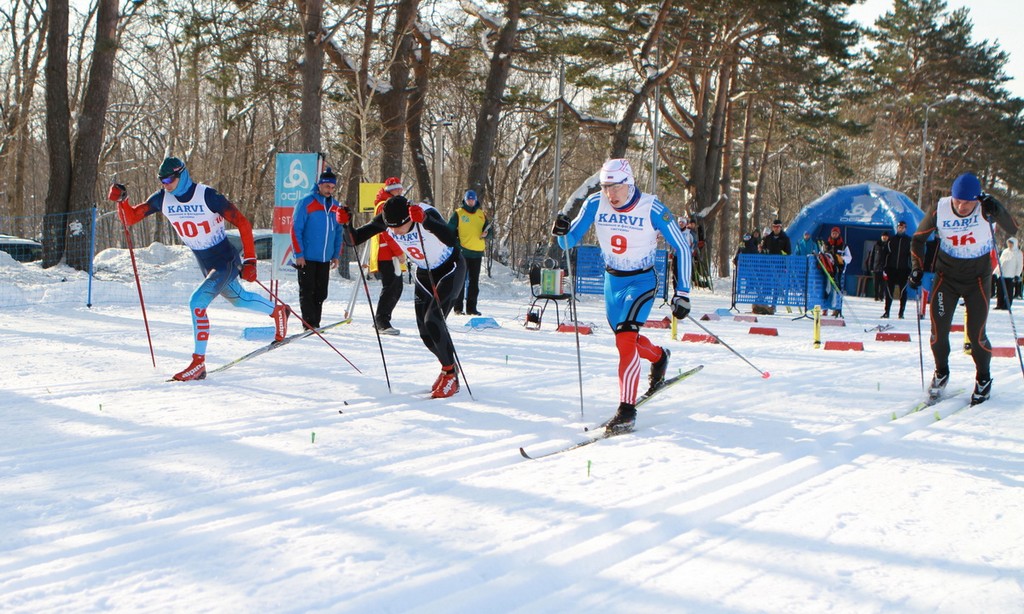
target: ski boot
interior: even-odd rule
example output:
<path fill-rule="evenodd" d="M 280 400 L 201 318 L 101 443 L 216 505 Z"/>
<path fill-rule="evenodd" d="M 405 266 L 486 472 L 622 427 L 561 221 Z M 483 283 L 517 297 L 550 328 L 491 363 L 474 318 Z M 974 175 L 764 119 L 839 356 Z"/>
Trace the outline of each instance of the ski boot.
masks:
<path fill-rule="evenodd" d="M 992 378 L 982 380 L 981 379 L 976 380 L 976 384 L 973 392 L 971 396 L 971 405 L 973 406 L 984 402 L 990 398 L 992 383 Z"/>
<path fill-rule="evenodd" d="M 629 432 L 633 430 L 635 424 L 637 412 L 634 404 L 622 402 L 618 408 L 616 415 L 606 423 L 605 428 L 606 435 L 611 436 Z"/>
<path fill-rule="evenodd" d="M 671 353 L 668 348 L 662 347 L 662 357 L 651 365 L 651 369 L 649 375 L 649 387 L 644 396 L 648 396 L 654 392 L 664 384 L 667 369 Z"/>
<path fill-rule="evenodd" d="M 284 340 L 287 335 L 287 326 L 290 309 L 286 304 L 280 304 L 274 307 L 274 311 L 270 314 L 274 321 L 275 337 L 275 342 L 280 342 Z"/>
<path fill-rule="evenodd" d="M 201 380 L 206 378 L 205 357 L 201 354 L 192 354 L 193 359 L 191 363 L 187 368 L 173 376 L 173 380 L 182 381 Z"/>
<path fill-rule="evenodd" d="M 938 402 L 941 398 L 948 382 L 949 377 L 948 373 L 941 375 L 936 371 L 934 374 L 928 389 L 928 396 L 927 403 L 930 405 Z"/>
<path fill-rule="evenodd" d="M 432 398 L 448 398 L 456 394 L 460 389 L 457 372 L 453 371 L 443 371 L 438 380 L 432 392 Z"/>

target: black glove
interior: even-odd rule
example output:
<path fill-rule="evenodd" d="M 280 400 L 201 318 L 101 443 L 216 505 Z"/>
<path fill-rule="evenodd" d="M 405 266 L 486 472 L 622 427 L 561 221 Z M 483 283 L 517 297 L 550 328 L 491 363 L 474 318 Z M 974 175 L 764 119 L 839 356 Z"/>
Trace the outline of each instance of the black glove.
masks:
<path fill-rule="evenodd" d="M 570 220 L 565 214 L 558 214 L 553 224 L 551 233 L 555 236 L 564 236 L 569 233 L 570 224 Z"/>
<path fill-rule="evenodd" d="M 983 193 L 979 198 L 982 208 L 983 215 L 990 221 L 992 221 L 996 215 L 1001 204 L 1000 202 L 991 195 Z"/>
<path fill-rule="evenodd" d="M 675 318 L 681 320 L 686 318 L 691 309 L 691 304 L 687 295 L 677 293 L 672 300 L 672 313 Z"/>
<path fill-rule="evenodd" d="M 908 280 L 908 284 L 912 289 L 916 289 L 920 287 L 922 283 L 923 271 L 919 269 L 912 270 Z"/>

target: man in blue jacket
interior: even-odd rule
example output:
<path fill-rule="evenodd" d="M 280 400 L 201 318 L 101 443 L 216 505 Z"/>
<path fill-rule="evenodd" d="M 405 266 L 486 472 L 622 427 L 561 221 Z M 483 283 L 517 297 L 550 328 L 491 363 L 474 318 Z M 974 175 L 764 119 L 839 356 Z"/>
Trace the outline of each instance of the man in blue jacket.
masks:
<path fill-rule="evenodd" d="M 338 224 L 337 215 L 341 205 L 332 197 L 338 180 L 336 176 L 328 166 L 321 175 L 309 195 L 298 202 L 293 213 L 291 237 L 297 271 L 302 319 L 310 326 L 317 328 L 321 327 L 322 306 L 328 295 L 330 269 L 338 267 L 343 238 L 342 227 Z"/>

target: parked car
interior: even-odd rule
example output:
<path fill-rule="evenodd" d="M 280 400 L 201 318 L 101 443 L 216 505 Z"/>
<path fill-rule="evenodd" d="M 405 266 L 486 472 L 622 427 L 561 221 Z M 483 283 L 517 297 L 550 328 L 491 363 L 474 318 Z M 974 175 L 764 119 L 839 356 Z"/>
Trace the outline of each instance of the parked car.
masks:
<path fill-rule="evenodd" d="M 30 262 L 37 261 L 42 259 L 42 244 L 36 241 L 13 236 L 0 234 L 0 251 L 8 252 L 16 261 L 23 262 Z"/>
<path fill-rule="evenodd" d="M 256 257 L 260 260 L 268 260 L 273 258 L 273 231 L 270 229 L 253 229 Z M 242 245 L 238 229 L 226 229 L 227 239 L 233 244 L 240 253 L 242 253 Z"/>

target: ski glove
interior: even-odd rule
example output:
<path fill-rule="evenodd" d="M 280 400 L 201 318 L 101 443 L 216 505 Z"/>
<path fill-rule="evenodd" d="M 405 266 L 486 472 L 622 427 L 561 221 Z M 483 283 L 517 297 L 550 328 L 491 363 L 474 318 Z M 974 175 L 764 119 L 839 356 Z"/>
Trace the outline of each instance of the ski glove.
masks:
<path fill-rule="evenodd" d="M 916 289 L 920 287 L 922 283 L 923 273 L 922 269 L 913 269 L 908 280 L 908 284 L 912 289 Z"/>
<path fill-rule="evenodd" d="M 424 222 L 425 218 L 425 211 L 421 206 L 417 205 L 410 205 L 408 209 L 409 211 L 409 216 L 412 221 L 416 223 L 420 223 Z"/>
<path fill-rule="evenodd" d="M 992 221 L 996 215 L 999 207 L 1001 203 L 992 196 L 988 194 L 983 193 L 979 198 L 984 216 L 987 220 Z"/>
<path fill-rule="evenodd" d="M 337 222 L 341 225 L 347 225 L 351 220 L 351 216 L 350 211 L 348 207 L 340 207 L 337 212 L 336 215 Z"/>
<path fill-rule="evenodd" d="M 257 279 L 257 268 L 255 259 L 250 258 L 245 260 L 244 259 L 240 276 L 246 281 L 254 283 Z"/>
<path fill-rule="evenodd" d="M 110 186 L 107 198 L 109 201 L 116 202 L 127 200 L 128 195 L 126 185 L 115 183 Z"/>
<path fill-rule="evenodd" d="M 685 319 L 690 312 L 691 308 L 690 300 L 686 294 L 677 293 L 672 300 L 672 312 L 674 317 L 680 320 Z"/>
<path fill-rule="evenodd" d="M 565 214 L 558 214 L 553 224 L 551 234 L 555 236 L 564 236 L 568 234 L 570 226 L 570 220 Z"/>

